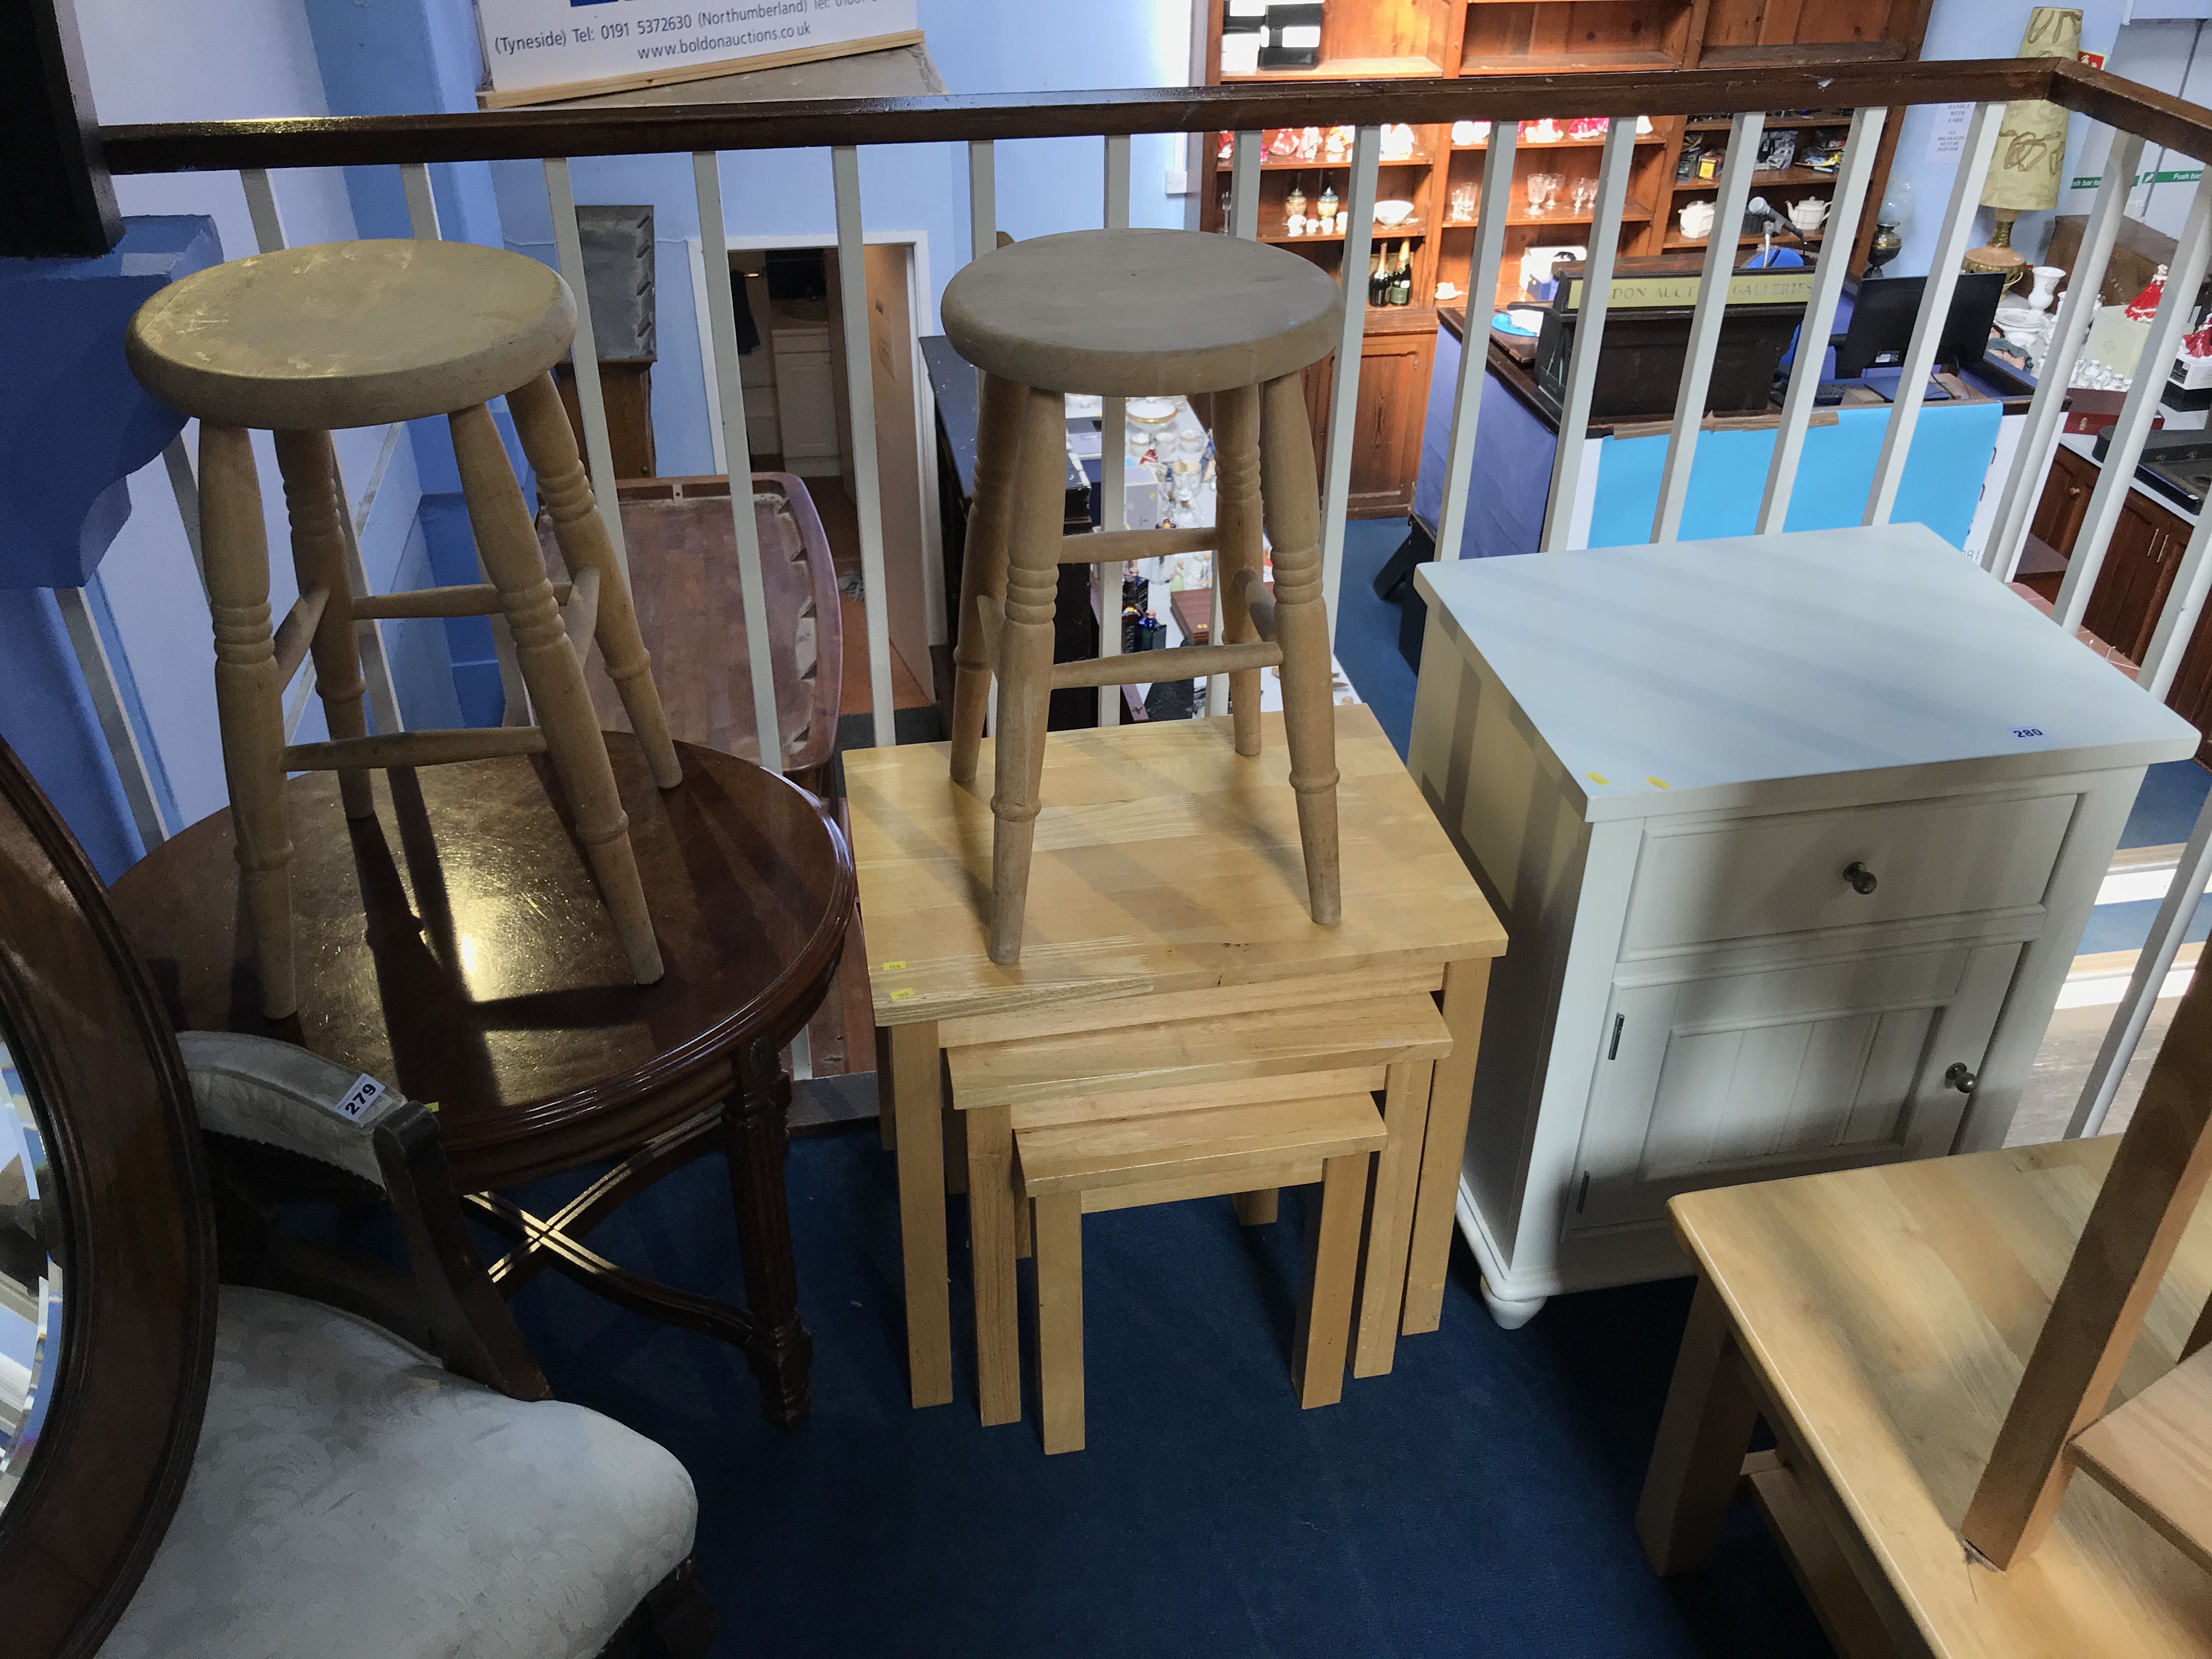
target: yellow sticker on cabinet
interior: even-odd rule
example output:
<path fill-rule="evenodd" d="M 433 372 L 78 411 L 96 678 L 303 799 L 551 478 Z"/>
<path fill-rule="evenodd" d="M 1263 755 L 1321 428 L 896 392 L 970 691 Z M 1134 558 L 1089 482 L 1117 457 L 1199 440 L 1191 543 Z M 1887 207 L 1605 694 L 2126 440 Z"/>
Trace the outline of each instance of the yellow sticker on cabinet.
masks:
<path fill-rule="evenodd" d="M 1660 789 L 1668 789 L 1672 787 L 1664 780 L 1655 776 L 1647 776 L 1646 781 Z"/>
<path fill-rule="evenodd" d="M 892 990 L 889 994 L 890 1000 L 895 1002 L 910 999 L 917 994 L 913 988 L 902 988 Z"/>
<path fill-rule="evenodd" d="M 880 965 L 884 971 L 896 971 L 904 969 L 908 964 L 903 959 L 883 962 Z"/>
<path fill-rule="evenodd" d="M 1606 777 L 1594 772 L 1589 772 L 1585 775 L 1587 778 L 1601 786 L 1608 786 L 1610 781 Z"/>

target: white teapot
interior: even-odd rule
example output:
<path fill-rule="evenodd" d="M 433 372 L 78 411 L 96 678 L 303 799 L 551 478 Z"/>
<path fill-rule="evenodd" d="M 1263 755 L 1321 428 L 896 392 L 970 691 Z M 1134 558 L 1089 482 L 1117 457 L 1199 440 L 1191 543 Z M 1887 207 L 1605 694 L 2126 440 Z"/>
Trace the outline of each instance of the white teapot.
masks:
<path fill-rule="evenodd" d="M 1821 228 L 1829 214 L 1832 204 L 1826 198 L 1808 196 L 1790 204 L 1787 210 L 1789 220 L 1802 233 L 1809 235 Z"/>
<path fill-rule="evenodd" d="M 1707 199 L 1691 202 L 1679 211 L 1678 218 L 1682 234 L 1692 241 L 1703 241 L 1708 238 L 1713 227 L 1716 212 L 1714 204 Z"/>

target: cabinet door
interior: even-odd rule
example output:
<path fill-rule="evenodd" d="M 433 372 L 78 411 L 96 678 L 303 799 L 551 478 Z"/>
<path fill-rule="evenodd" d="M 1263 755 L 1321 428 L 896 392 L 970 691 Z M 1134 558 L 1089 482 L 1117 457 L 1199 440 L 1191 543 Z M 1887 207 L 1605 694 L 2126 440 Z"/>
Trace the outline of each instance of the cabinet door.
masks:
<path fill-rule="evenodd" d="M 1433 343 L 1432 333 L 1373 334 L 1364 338 L 1351 458 L 1348 517 L 1398 516 L 1410 510 L 1419 465 Z M 1328 418 L 1333 381 L 1333 358 L 1306 370 L 1304 389 L 1315 438 L 1317 471 L 1325 483 L 1327 475 Z"/>
<path fill-rule="evenodd" d="M 1948 948 L 1616 990 L 1608 1012 L 1569 1211 L 1571 1230 L 1659 1219 L 1671 1195 L 1699 1188 L 1949 1152 L 1967 1097 L 1943 1080 L 1954 1062 L 1978 1072 L 2021 947 L 2008 944 Z"/>
<path fill-rule="evenodd" d="M 2149 645 L 2163 601 L 2175 575 L 2183 544 L 2172 537 L 2157 515 L 2130 492 L 2118 517 L 2082 622 L 2091 632 L 2139 664 Z"/>
<path fill-rule="evenodd" d="M 2212 605 L 2208 605 L 2200 616 L 2195 630 L 2185 649 L 2166 699 L 2167 705 L 2199 730 L 2200 734 L 2212 732 Z M 2200 764 L 2212 765 L 2212 737 L 2203 737 L 2196 757 Z"/>
<path fill-rule="evenodd" d="M 2034 535 L 2059 553 L 2070 555 L 2095 483 L 2099 469 L 2062 445 L 2053 452 L 2052 464 L 2030 529 Z"/>

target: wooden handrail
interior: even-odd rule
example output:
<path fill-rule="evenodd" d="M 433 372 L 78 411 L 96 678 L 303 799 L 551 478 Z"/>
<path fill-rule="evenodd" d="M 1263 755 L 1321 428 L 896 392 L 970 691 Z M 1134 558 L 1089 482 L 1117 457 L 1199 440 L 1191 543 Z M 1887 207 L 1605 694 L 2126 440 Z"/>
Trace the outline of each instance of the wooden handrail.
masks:
<path fill-rule="evenodd" d="M 2051 59 L 2051 86 L 2044 96 L 2064 107 L 2180 152 L 2201 161 L 2212 160 L 2212 110 L 2072 59 Z"/>
<path fill-rule="evenodd" d="M 1563 73 L 1413 80 L 1249 83 L 1099 92 L 783 100 L 772 102 L 154 124 L 100 128 L 105 159 L 112 173 L 132 173 L 928 143 L 1166 131 L 1252 131 L 1265 127 L 1634 115 L 2047 98 L 2197 156 L 2212 151 L 2212 112 L 2108 74 L 2051 58 L 1904 62 L 1859 59 L 1809 67 Z"/>

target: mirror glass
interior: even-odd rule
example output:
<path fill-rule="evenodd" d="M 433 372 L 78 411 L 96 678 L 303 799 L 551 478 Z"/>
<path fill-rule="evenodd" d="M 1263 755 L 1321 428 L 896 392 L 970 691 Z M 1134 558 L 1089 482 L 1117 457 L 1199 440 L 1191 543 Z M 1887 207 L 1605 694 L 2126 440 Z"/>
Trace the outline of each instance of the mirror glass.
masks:
<path fill-rule="evenodd" d="M 49 1251 L 58 1247 L 59 1206 L 55 1203 L 40 1119 L 9 1049 L 6 1025 L 0 1022 L 0 1507 L 4 1507 L 32 1458 L 52 1395 L 53 1371 L 59 1360 L 62 1271 Z"/>

